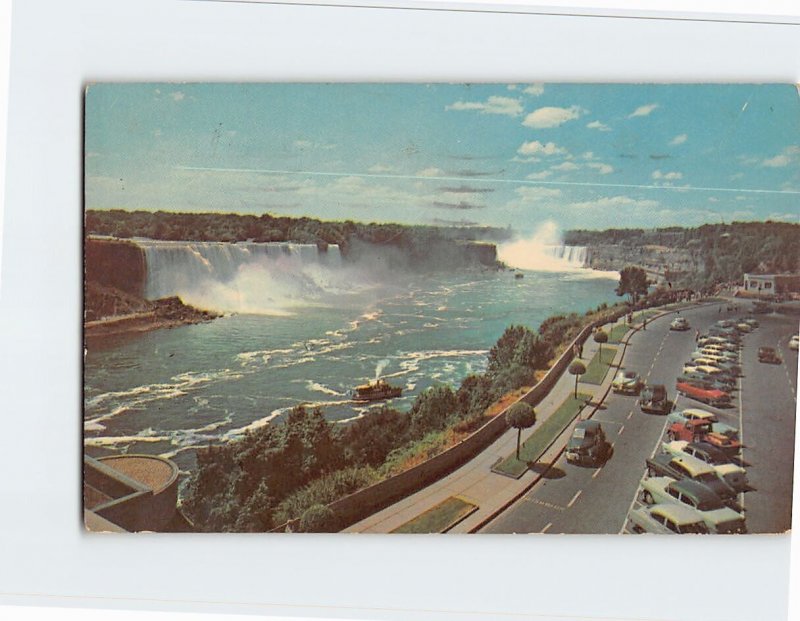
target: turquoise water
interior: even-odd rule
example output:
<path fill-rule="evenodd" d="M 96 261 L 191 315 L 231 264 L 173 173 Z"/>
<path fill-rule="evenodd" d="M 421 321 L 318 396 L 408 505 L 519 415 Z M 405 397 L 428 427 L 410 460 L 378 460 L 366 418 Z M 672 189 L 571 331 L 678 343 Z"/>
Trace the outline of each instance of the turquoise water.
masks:
<path fill-rule="evenodd" d="M 404 388 L 402 397 L 391 402 L 393 406 L 405 411 L 421 391 L 435 383 L 448 383 L 455 388 L 466 374 L 485 370 L 487 352 L 509 324 L 523 324 L 535 329 L 544 318 L 556 313 L 587 310 L 603 302 L 615 302 L 615 280 L 597 277 L 588 270 L 565 272 L 527 272 L 521 280 L 509 272 L 475 272 L 407 277 L 353 293 L 315 300 L 313 305 L 293 308 L 286 316 L 235 314 L 202 324 L 88 341 L 85 362 L 84 426 L 86 451 L 94 455 L 115 452 L 159 454 L 174 459 L 185 472 L 193 467 L 193 450 L 210 442 L 225 442 L 240 436 L 247 430 L 282 419 L 291 407 L 301 403 L 320 405 L 329 420 L 344 421 L 369 414 L 369 408 L 381 406 L 353 402 L 349 397 L 353 386 L 379 374 Z"/>

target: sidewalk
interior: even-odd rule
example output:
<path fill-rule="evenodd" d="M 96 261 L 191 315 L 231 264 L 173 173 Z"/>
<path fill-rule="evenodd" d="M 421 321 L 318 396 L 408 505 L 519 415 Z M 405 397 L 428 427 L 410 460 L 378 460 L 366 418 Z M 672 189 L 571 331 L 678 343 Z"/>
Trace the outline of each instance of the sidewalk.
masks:
<path fill-rule="evenodd" d="M 529 489 L 542 477 L 541 473 L 528 470 L 518 479 L 492 472 L 491 467 L 516 451 L 517 429 L 509 429 L 491 445 L 474 458 L 444 478 L 347 528 L 344 532 L 388 533 L 429 510 L 450 497 L 456 496 L 477 506 L 477 510 L 446 532 L 467 533 L 477 530 Z M 575 378 L 565 371 L 547 396 L 536 406 L 537 422 L 533 428 L 523 431 L 523 442 L 536 431 L 575 390 Z M 620 365 L 625 347 L 621 342 L 617 347 L 613 365 L 600 385 L 579 382 L 577 391 L 592 395 L 593 406 L 605 398 L 615 373 L 614 365 Z M 577 418 L 551 445 L 537 462 L 549 465 L 559 457 L 575 424 Z M 587 365 L 600 346 L 590 337 L 584 345 L 582 359 Z M 584 419 L 591 415 L 595 408 L 590 405 L 581 412 L 580 418 Z M 607 331 L 624 321 L 624 317 L 615 324 L 609 324 L 604 327 Z M 630 331 L 623 340 L 630 338 Z"/>

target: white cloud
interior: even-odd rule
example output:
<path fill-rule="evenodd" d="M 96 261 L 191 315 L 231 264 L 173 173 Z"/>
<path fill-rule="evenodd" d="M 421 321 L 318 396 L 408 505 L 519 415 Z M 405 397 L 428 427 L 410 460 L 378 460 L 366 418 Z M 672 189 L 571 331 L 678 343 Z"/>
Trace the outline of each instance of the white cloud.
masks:
<path fill-rule="evenodd" d="M 538 180 L 542 180 L 552 176 L 553 173 L 550 171 L 540 171 L 542 172 L 532 173 L 527 175 L 525 179 Z"/>
<path fill-rule="evenodd" d="M 659 206 L 658 201 L 647 199 L 640 200 L 621 195 L 609 197 L 603 197 L 595 200 L 571 203 L 568 207 L 576 209 L 590 210 L 599 209 L 615 209 L 619 208 L 632 209 L 652 209 Z"/>
<path fill-rule="evenodd" d="M 431 167 L 424 169 L 417 172 L 417 176 L 424 177 L 440 177 L 445 175 L 443 170 L 436 167 Z"/>
<path fill-rule="evenodd" d="M 681 134 L 676 136 L 671 140 L 669 144 L 675 146 L 680 145 L 686 142 L 688 138 L 688 134 Z"/>
<path fill-rule="evenodd" d="M 550 107 L 542 107 L 527 115 L 523 123 L 524 126 L 534 128 L 548 128 L 557 127 L 571 120 L 579 118 L 584 111 L 579 106 L 572 106 L 568 108 Z"/>
<path fill-rule="evenodd" d="M 652 178 L 656 180 L 663 180 L 668 181 L 679 180 L 683 178 L 682 173 L 676 171 L 670 172 L 665 172 L 663 173 L 659 170 L 657 170 L 652 173 Z"/>
<path fill-rule="evenodd" d="M 375 164 L 368 169 L 368 173 L 369 172 L 377 174 L 389 172 L 393 170 L 391 167 L 380 164 Z"/>
<path fill-rule="evenodd" d="M 552 142 L 543 143 L 539 141 L 530 141 L 522 144 L 517 151 L 520 155 L 534 155 L 538 154 L 545 155 L 552 155 L 565 154 L 567 150 L 559 146 Z"/>
<path fill-rule="evenodd" d="M 495 114 L 511 116 L 518 116 L 523 112 L 523 108 L 519 99 L 499 96 L 490 96 L 486 102 L 467 102 L 459 101 L 445 107 L 446 111 L 453 110 L 459 111 L 470 110 L 476 110 L 486 114 Z"/>
<path fill-rule="evenodd" d="M 595 153 L 591 151 L 587 151 L 583 153 L 579 156 L 585 160 L 591 160 L 595 159 Z"/>
<path fill-rule="evenodd" d="M 517 84 L 508 84 L 507 86 L 507 90 L 512 91 L 518 90 L 517 89 Z"/>
<path fill-rule="evenodd" d="M 719 202 L 719 199 L 716 197 L 712 196 L 708 198 L 708 202 L 715 203 Z"/>
<path fill-rule="evenodd" d="M 175 91 L 175 92 L 170 93 L 170 97 L 176 102 L 180 102 L 181 101 L 185 98 L 185 94 L 183 92 L 179 91 Z"/>
<path fill-rule="evenodd" d="M 586 127 L 592 129 L 596 129 L 600 131 L 606 132 L 607 131 L 611 131 L 611 128 L 607 125 L 597 120 L 587 123 Z"/>
<path fill-rule="evenodd" d="M 538 97 L 544 93 L 544 83 L 533 83 L 524 89 L 523 92 L 530 95 Z"/>
<path fill-rule="evenodd" d="M 795 162 L 800 154 L 800 146 L 791 145 L 783 149 L 781 153 L 773 157 L 765 159 L 761 163 L 762 166 L 776 168 L 781 167 L 785 167 Z"/>
<path fill-rule="evenodd" d="M 597 170 L 599 174 L 606 175 L 614 172 L 614 168 L 608 164 L 597 162 L 591 162 L 586 165 L 590 168 Z"/>
<path fill-rule="evenodd" d="M 569 161 L 565 161 L 557 165 L 551 166 L 551 170 L 562 171 L 572 171 L 577 170 L 581 167 Z"/>
<path fill-rule="evenodd" d="M 647 116 L 652 113 L 659 105 L 654 103 L 653 104 L 649 104 L 638 107 L 634 112 L 630 114 L 628 118 Z"/>
<path fill-rule="evenodd" d="M 762 166 L 775 168 L 780 167 L 784 167 L 789 165 L 792 159 L 787 155 L 781 154 L 770 158 L 766 159 L 762 162 Z"/>

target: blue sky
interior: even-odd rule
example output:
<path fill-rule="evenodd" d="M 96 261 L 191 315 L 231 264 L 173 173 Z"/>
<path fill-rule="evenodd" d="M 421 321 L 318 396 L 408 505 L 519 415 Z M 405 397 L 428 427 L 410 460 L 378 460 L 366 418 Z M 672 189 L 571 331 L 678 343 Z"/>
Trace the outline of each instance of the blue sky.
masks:
<path fill-rule="evenodd" d="M 739 220 L 800 221 L 800 106 L 796 87 L 787 85 L 369 84 L 94 84 L 86 95 L 86 207 L 182 211 L 212 211 L 408 223 L 473 223 L 508 226 L 525 235 L 549 219 L 564 228 L 650 227 Z"/>

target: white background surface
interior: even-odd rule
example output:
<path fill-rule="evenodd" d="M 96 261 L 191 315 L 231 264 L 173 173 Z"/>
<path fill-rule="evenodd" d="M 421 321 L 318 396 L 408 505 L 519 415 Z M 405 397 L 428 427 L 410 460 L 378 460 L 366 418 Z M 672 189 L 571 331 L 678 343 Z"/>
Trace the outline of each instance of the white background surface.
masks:
<path fill-rule="evenodd" d="M 3 428 L 0 455 L 0 603 L 271 614 L 379 619 L 589 619 L 608 618 L 745 621 L 786 619 L 790 537 L 658 538 L 495 536 L 461 537 L 143 535 L 122 537 L 84 535 L 80 524 L 81 95 L 85 82 L 107 80 L 621 81 L 797 81 L 800 74 L 800 33 L 795 26 L 723 23 L 211 3 L 179 1 L 27 0 L 15 3 L 11 47 L 7 171 L 0 285 L 0 408 Z M 9 618 L 97 619 L 85 612 L 41 611 L 41 617 L 25 617 L 25 610 L 7 609 Z M 703 577 L 680 586 L 682 567 Z"/>

